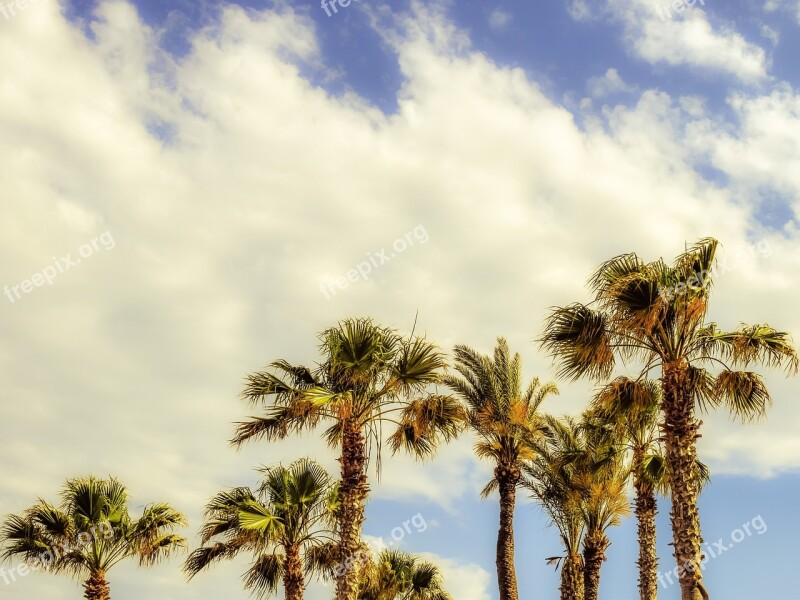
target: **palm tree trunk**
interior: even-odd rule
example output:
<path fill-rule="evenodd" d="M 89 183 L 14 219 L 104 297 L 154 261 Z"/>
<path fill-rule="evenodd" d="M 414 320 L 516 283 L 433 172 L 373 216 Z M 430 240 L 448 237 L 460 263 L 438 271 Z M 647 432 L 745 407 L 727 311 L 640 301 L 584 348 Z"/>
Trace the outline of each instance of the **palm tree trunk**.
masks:
<path fill-rule="evenodd" d="M 343 424 L 342 441 L 342 453 L 339 460 L 341 467 L 340 497 L 341 501 L 338 517 L 338 527 L 340 554 L 339 556 L 340 566 L 336 581 L 336 600 L 357 600 L 360 575 L 364 560 L 361 547 L 361 535 L 364 519 L 365 501 L 369 491 L 366 474 L 366 453 L 365 440 L 359 426 L 346 420 Z"/>
<path fill-rule="evenodd" d="M 610 543 L 608 537 L 601 531 L 588 532 L 584 540 L 584 588 L 585 600 L 598 600 L 600 578 L 600 574 L 602 563 L 606 560 L 605 551 Z"/>
<path fill-rule="evenodd" d="M 694 399 L 689 380 L 688 366 L 684 363 L 664 364 L 662 384 L 664 420 L 662 430 L 665 440 L 667 462 L 670 473 L 672 503 L 671 518 L 674 546 L 674 554 L 678 567 L 678 574 L 682 592 L 682 600 L 707 600 L 708 595 L 703 584 L 700 566 L 702 558 L 701 547 L 702 540 L 697 503 L 700 485 L 696 468 L 696 441 L 698 437 L 699 423 L 694 416 Z"/>
<path fill-rule="evenodd" d="M 518 469 L 498 466 L 495 474 L 498 479 L 500 498 L 500 522 L 497 540 L 496 557 L 496 564 L 499 587 L 499 600 L 518 600 L 518 594 L 514 555 L 514 518 L 516 490 L 521 474 Z"/>
<path fill-rule="evenodd" d="M 583 573 L 584 569 L 583 562 L 580 555 L 572 555 L 565 558 L 562 567 L 561 573 L 560 600 L 585 600 Z"/>
<path fill-rule="evenodd" d="M 303 600 L 305 584 L 299 545 L 295 544 L 286 547 L 286 552 L 284 578 L 285 600 Z"/>
<path fill-rule="evenodd" d="M 90 576 L 83 585 L 85 590 L 84 597 L 87 600 L 110 600 L 110 588 L 108 583 L 105 578 L 105 572 L 101 570 L 90 573 Z"/>
<path fill-rule="evenodd" d="M 657 512 L 657 503 L 655 494 L 652 486 L 643 480 L 634 471 L 634 486 L 636 494 L 635 514 L 637 519 L 637 527 L 639 550 L 639 558 L 637 563 L 639 570 L 639 584 L 640 600 L 657 600 L 657 572 L 658 562 L 656 546 L 656 526 L 655 519 Z M 642 460 L 634 458 L 635 464 L 640 465 Z"/>

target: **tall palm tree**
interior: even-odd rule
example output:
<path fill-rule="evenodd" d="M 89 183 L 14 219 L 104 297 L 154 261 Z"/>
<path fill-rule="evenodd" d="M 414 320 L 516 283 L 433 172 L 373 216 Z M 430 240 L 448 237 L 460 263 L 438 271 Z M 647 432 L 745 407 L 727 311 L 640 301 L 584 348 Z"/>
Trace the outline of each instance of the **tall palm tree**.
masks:
<path fill-rule="evenodd" d="M 484 498 L 497 489 L 500 497 L 500 520 L 496 552 L 496 564 L 501 600 L 518 600 L 518 592 L 514 561 L 514 535 L 513 522 L 517 489 L 520 485 L 524 461 L 533 459 L 535 444 L 541 440 L 544 430 L 539 408 L 544 399 L 559 392 L 553 383 L 541 384 L 538 378 L 534 378 L 523 392 L 522 385 L 522 366 L 519 354 L 511 355 L 506 340 L 501 337 L 497 342 L 493 356 L 482 355 L 471 348 L 461 345 L 454 347 L 455 369 L 460 375 L 446 375 L 443 382 L 460 396 L 464 403 L 469 426 L 479 438 L 475 448 L 478 456 L 492 461 L 495 465 L 494 476 L 481 493 Z"/>
<path fill-rule="evenodd" d="M 363 571 L 363 583 L 358 600 L 452 600 L 451 596 L 444 590 L 441 573 L 436 565 L 430 562 L 420 560 L 417 556 L 395 549 L 385 549 Z"/>
<path fill-rule="evenodd" d="M 444 356 L 434 345 L 418 337 L 403 337 L 394 330 L 377 325 L 367 318 L 345 320 L 320 334 L 322 360 L 316 369 L 294 366 L 283 360 L 273 362 L 269 369 L 248 375 L 243 397 L 253 404 L 266 404 L 266 415 L 239 424 L 232 442 L 235 446 L 254 439 L 277 440 L 315 427 L 323 422 L 329 424 L 324 435 L 330 445 L 339 449 L 341 470 L 338 528 L 339 562 L 348 568 L 337 570 L 336 595 L 337 600 L 357 600 L 359 582 L 361 539 L 365 503 L 368 496 L 367 469 L 370 451 L 379 467 L 382 442 L 382 426 L 386 424 L 397 428 L 388 440 L 394 453 L 404 448 L 421 457 L 430 455 L 440 443 L 448 441 L 457 435 L 463 424 L 460 406 L 450 397 L 425 392 L 429 386 L 438 382 L 445 363 Z"/>
<path fill-rule="evenodd" d="M 740 326 L 734 331 L 724 331 L 706 319 L 713 280 L 713 270 L 718 241 L 707 237 L 688 249 L 669 266 L 662 260 L 646 263 L 633 253 L 618 256 L 603 264 L 589 281 L 595 296 L 593 306 L 578 303 L 555 309 L 548 318 L 541 343 L 560 363 L 560 375 L 573 378 L 584 376 L 606 379 L 612 374 L 617 358 L 643 360 L 643 375 L 655 368 L 660 368 L 662 392 L 662 428 L 671 483 L 673 541 L 683 600 L 701 600 L 708 597 L 699 567 L 702 560 L 700 520 L 697 505 L 700 483 L 696 470 L 696 441 L 700 424 L 695 415 L 698 404 L 701 409 L 724 405 L 736 416 L 746 420 L 762 416 L 772 398 L 758 373 L 742 370 L 755 363 L 784 367 L 790 372 L 797 372 L 798 357 L 788 335 L 768 325 Z M 715 373 L 707 370 L 716 364 Z"/>
<path fill-rule="evenodd" d="M 137 558 L 140 566 L 151 566 L 187 545 L 186 540 L 172 531 L 187 524 L 185 516 L 165 503 L 153 503 L 145 508 L 140 518 L 134 520 L 129 513 L 127 489 L 115 478 L 102 479 L 89 476 L 68 479 L 62 489 L 59 506 L 40 500 L 21 514 L 8 516 L 0 529 L 1 558 L 5 560 L 18 557 L 29 563 L 38 563 L 38 567 L 57 574 L 64 574 L 83 579 L 86 600 L 109 600 L 110 588 L 106 577 L 111 568 L 125 559 Z"/>
<path fill-rule="evenodd" d="M 324 469 L 316 463 L 302 458 L 287 467 L 279 466 L 260 469 L 264 477 L 262 483 L 255 492 L 246 487 L 219 492 L 207 505 L 201 533 L 202 546 L 192 552 L 183 567 L 190 579 L 221 559 L 231 559 L 243 551 L 253 552 L 255 558 L 252 565 L 244 575 L 245 588 L 250 590 L 258 597 L 275 594 L 282 580 L 287 600 L 302 600 L 305 588 L 306 576 L 325 571 L 315 559 L 331 546 L 329 533 L 333 528 L 338 500 L 338 489 Z"/>
<path fill-rule="evenodd" d="M 544 442 L 538 445 L 534 458 L 526 463 L 523 468 L 526 475 L 522 481 L 523 486 L 529 490 L 533 499 L 538 502 L 558 530 L 564 551 L 564 555 L 547 558 L 547 562 L 561 567 L 560 600 L 584 600 L 584 563 L 581 550 L 586 528 L 582 512 L 583 492 L 579 479 L 580 474 L 575 462 L 564 458 L 582 450 L 577 422 L 569 416 L 560 420 L 546 414 L 544 418 L 548 433 Z"/>

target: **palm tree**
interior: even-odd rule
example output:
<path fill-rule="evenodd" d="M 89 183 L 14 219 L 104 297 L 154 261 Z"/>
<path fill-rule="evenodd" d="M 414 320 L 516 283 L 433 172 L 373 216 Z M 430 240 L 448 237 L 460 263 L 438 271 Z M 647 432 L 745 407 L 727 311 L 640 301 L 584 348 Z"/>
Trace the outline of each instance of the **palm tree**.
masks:
<path fill-rule="evenodd" d="M 746 368 L 754 363 L 786 367 L 789 372 L 797 372 L 798 357 L 788 335 L 768 325 L 740 326 L 734 331 L 723 331 L 706 319 L 713 280 L 713 270 L 718 241 L 707 237 L 686 250 L 669 266 L 662 259 L 647 264 L 634 253 L 618 256 L 603 264 L 589 282 L 595 294 L 594 307 L 578 303 L 554 309 L 547 320 L 541 343 L 559 362 L 561 376 L 576 378 L 584 376 L 605 380 L 612 374 L 617 358 L 644 360 L 643 374 L 660 367 L 662 392 L 662 432 L 670 474 L 672 506 L 671 517 L 674 545 L 683 600 L 700 600 L 708 597 L 699 566 L 702 560 L 700 520 L 697 505 L 700 483 L 697 471 L 696 441 L 700 424 L 695 417 L 696 408 L 706 409 L 724 404 L 736 417 L 746 420 L 762 416 L 772 400 L 762 378 L 755 372 L 733 369 Z M 715 374 L 706 368 L 717 364 Z"/>
<path fill-rule="evenodd" d="M 630 466 L 635 494 L 635 510 L 639 550 L 638 562 L 640 600 L 657 600 L 657 589 L 658 561 L 656 547 L 656 537 L 657 493 L 668 493 L 666 466 L 658 428 L 658 420 L 660 408 L 660 389 L 657 382 L 651 380 L 637 381 L 624 377 L 619 377 L 601 389 L 593 401 L 593 409 L 608 423 L 617 429 L 617 433 L 630 455 Z"/>
<path fill-rule="evenodd" d="M 231 559 L 243 551 L 251 551 L 255 557 L 252 565 L 243 577 L 246 587 L 259 597 L 276 593 L 282 580 L 287 600 L 302 600 L 307 575 L 326 571 L 318 560 L 332 546 L 327 534 L 334 525 L 334 516 L 338 503 L 338 490 L 325 470 L 316 463 L 303 458 L 286 467 L 280 466 L 259 469 L 265 478 L 255 492 L 246 487 L 219 492 L 207 505 L 201 533 L 202 546 L 191 553 L 183 568 L 190 578 L 222 559 Z"/>
<path fill-rule="evenodd" d="M 582 512 L 583 490 L 579 485 L 579 472 L 574 461 L 564 459 L 582 449 L 578 424 L 569 416 L 560 420 L 545 414 L 544 419 L 548 434 L 544 442 L 538 445 L 534 458 L 522 467 L 526 475 L 521 484 L 530 491 L 532 498 L 538 502 L 558 530 L 564 551 L 564 555 L 547 558 L 547 562 L 561 567 L 560 600 L 584 600 L 584 564 L 581 549 L 586 527 Z"/>
<path fill-rule="evenodd" d="M 586 411 L 578 425 L 577 438 L 581 445 L 565 456 L 565 460 L 574 462 L 577 471 L 578 489 L 582 492 L 580 507 L 586 530 L 583 542 L 585 600 L 598 600 L 601 568 L 606 559 L 605 552 L 611 543 L 606 532 L 609 527 L 621 525 L 621 517 L 630 515 L 626 492 L 627 473 L 616 438 L 596 412 Z"/>
<path fill-rule="evenodd" d="M 496 552 L 496 564 L 501 600 L 518 600 L 518 594 L 514 560 L 514 535 L 513 522 L 517 488 L 521 483 L 523 462 L 534 457 L 534 446 L 542 437 L 544 430 L 539 408 L 545 397 L 559 392 L 553 383 L 541 384 L 538 378 L 534 378 L 523 393 L 520 354 L 511 355 L 506 340 L 500 337 L 492 357 L 480 354 L 467 346 L 459 345 L 454 348 L 456 370 L 460 376 L 445 375 L 444 383 L 460 396 L 464 403 L 469 426 L 477 435 L 479 440 L 474 450 L 479 457 L 491 460 L 495 465 L 494 476 L 481 493 L 484 498 L 498 489 L 500 498 L 500 521 Z"/>
<path fill-rule="evenodd" d="M 430 562 L 420 560 L 417 556 L 399 550 L 385 549 L 362 571 L 363 583 L 358 600 L 452 600 L 451 596 L 444 590 L 441 574 L 437 566 Z"/>
<path fill-rule="evenodd" d="M 248 375 L 243 397 L 253 404 L 267 404 L 266 415 L 239 424 L 232 442 L 235 446 L 254 439 L 277 440 L 315 427 L 323 421 L 329 425 L 324 435 L 330 445 L 339 449 L 341 470 L 338 522 L 339 563 L 349 567 L 337 570 L 336 594 L 337 600 L 357 600 L 364 507 L 369 491 L 366 472 L 370 453 L 379 467 L 383 424 L 397 426 L 389 442 L 394 453 L 404 448 L 421 457 L 430 455 L 439 444 L 455 437 L 461 429 L 463 422 L 459 404 L 449 397 L 424 393 L 428 386 L 437 383 L 445 363 L 443 354 L 433 345 L 418 337 L 405 338 L 392 329 L 381 327 L 366 318 L 345 320 L 320 334 L 322 361 L 316 369 L 292 365 L 283 360 L 273 362 L 269 369 Z"/>
<path fill-rule="evenodd" d="M 635 380 L 625 377 L 619 377 L 602 387 L 592 402 L 592 409 L 599 418 L 615 430 L 613 436 L 630 456 L 630 467 L 635 493 L 635 509 L 639 549 L 639 582 L 640 600 L 657 600 L 658 561 L 656 547 L 656 536 L 657 494 L 669 495 L 669 475 L 658 425 L 661 397 L 661 388 L 654 380 Z M 698 460 L 696 467 L 700 481 L 703 485 L 709 481 L 709 471 L 706 465 Z"/>
<path fill-rule="evenodd" d="M 0 529 L 0 558 L 5 560 L 18 557 L 31 564 L 57 574 L 66 574 L 84 580 L 85 598 L 89 600 L 109 600 L 110 588 L 106 577 L 111 568 L 123 560 L 133 557 L 138 559 L 140 566 L 151 566 L 187 545 L 185 539 L 173 533 L 174 528 L 187 525 L 186 517 L 165 503 L 153 503 L 145 508 L 140 518 L 134 519 L 129 515 L 127 489 L 115 478 L 102 479 L 89 476 L 67 480 L 61 492 L 61 501 L 57 506 L 40 499 L 20 515 L 9 515 Z"/>

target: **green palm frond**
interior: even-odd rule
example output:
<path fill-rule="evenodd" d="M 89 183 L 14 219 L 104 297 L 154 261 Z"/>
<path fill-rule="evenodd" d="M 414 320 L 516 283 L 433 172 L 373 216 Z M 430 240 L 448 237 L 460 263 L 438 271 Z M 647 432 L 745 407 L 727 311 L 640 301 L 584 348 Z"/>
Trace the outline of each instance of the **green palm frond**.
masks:
<path fill-rule="evenodd" d="M 778 331 L 769 325 L 742 325 L 734 331 L 726 332 L 718 330 L 715 323 L 710 323 L 698 332 L 697 346 L 706 355 L 719 356 L 728 361 L 734 366 L 746 367 L 756 362 L 771 367 L 783 367 L 792 374 L 798 371 L 798 356 L 788 333 Z"/>
<path fill-rule="evenodd" d="M 439 384 L 445 365 L 445 357 L 434 344 L 413 335 L 405 337 L 393 329 L 380 326 L 367 317 L 343 320 L 319 334 L 321 358 L 316 369 L 295 366 L 284 360 L 273 361 L 267 369 L 248 376 L 242 396 L 253 403 L 267 401 L 264 414 L 254 416 L 238 424 L 231 444 L 238 446 L 246 442 L 262 439 L 274 441 L 315 428 L 324 423 L 323 438 L 334 448 L 342 446 L 343 425 L 360 429 L 367 441 L 366 454 L 379 471 L 382 439 L 382 425 L 387 422 L 396 425 L 398 412 L 403 425 L 388 441 L 396 451 L 402 448 L 420 457 L 430 456 L 440 444 L 450 441 L 457 432 L 452 406 L 442 397 L 425 391 L 428 386 Z"/>
<path fill-rule="evenodd" d="M 311 545 L 306 551 L 304 561 L 304 568 L 307 573 L 314 574 L 314 573 L 322 575 L 326 579 L 333 579 L 336 568 L 341 562 L 341 555 L 338 543 L 327 541 Z"/>
<path fill-rule="evenodd" d="M 724 404 L 732 415 L 743 421 L 754 420 L 765 416 L 767 409 L 772 404 L 772 399 L 760 375 L 752 372 L 724 370 L 716 376 L 711 393 L 710 400 L 711 404 Z"/>
<path fill-rule="evenodd" d="M 281 518 L 272 513 L 270 509 L 256 502 L 251 501 L 243 505 L 238 512 L 238 519 L 239 527 L 246 531 L 253 531 L 266 538 L 273 538 L 281 528 L 283 522 Z"/>
<path fill-rule="evenodd" d="M 627 253 L 613 258 L 603 263 L 591 277 L 589 281 L 590 288 L 595 291 L 598 297 L 602 298 L 606 296 L 610 287 L 620 280 L 642 272 L 645 267 L 645 265 L 635 253 Z"/>
<path fill-rule="evenodd" d="M 10 516 L 0 530 L 0 545 L 3 549 L 1 556 L 5 558 L 16 556 L 29 561 L 47 556 L 48 570 L 77 577 L 100 571 L 107 571 L 124 559 L 133 557 L 138 558 L 140 565 L 147 566 L 185 546 L 185 540 L 172 531 L 187 524 L 185 516 L 165 503 L 155 503 L 147 507 L 139 520 L 132 520 L 129 514 L 127 489 L 116 479 L 112 477 L 104 479 L 91 476 L 73 478 L 66 481 L 61 492 L 61 501 L 59 509 L 41 499 L 21 516 Z"/>
<path fill-rule="evenodd" d="M 362 575 L 362 579 L 359 600 L 452 600 L 451 596 L 445 591 L 440 570 L 434 563 L 424 561 L 412 554 L 395 549 L 383 550 L 368 564 Z"/>
<path fill-rule="evenodd" d="M 545 332 L 539 340 L 541 347 L 549 352 L 554 358 L 559 369 L 557 376 L 574 380 L 584 376 L 600 379 L 608 378 L 614 368 L 615 360 L 605 314 L 591 309 L 581 304 L 573 304 L 566 307 L 553 309 L 546 321 Z"/>
<path fill-rule="evenodd" d="M 264 554 L 258 557 L 244 575 L 244 587 L 252 592 L 254 596 L 259 598 L 276 594 L 284 573 L 284 554 L 274 553 L 276 554 Z"/>
<path fill-rule="evenodd" d="M 397 429 L 389 438 L 389 443 L 393 453 L 397 453 L 401 447 L 420 458 L 429 456 L 436 447 L 443 442 L 448 442 L 457 437 L 465 425 L 466 415 L 459 402 L 454 398 L 437 394 L 432 394 L 426 397 L 414 400 L 409 403 L 402 409 Z"/>
<path fill-rule="evenodd" d="M 306 565 L 306 574 L 330 575 L 332 566 L 322 564 L 323 552 L 334 533 L 332 529 L 339 505 L 338 483 L 316 462 L 303 457 L 287 466 L 280 465 L 259 468 L 262 480 L 255 493 L 248 487 L 239 487 L 217 493 L 206 506 L 204 522 L 201 527 L 202 547 L 194 551 L 184 565 L 184 569 L 191 577 L 220 560 L 232 558 L 242 551 L 253 552 L 254 563 L 244 576 L 245 586 L 256 594 L 267 594 L 277 586 L 283 576 L 283 557 L 288 551 L 299 552 Z"/>
<path fill-rule="evenodd" d="M 198 548 L 191 552 L 183 565 L 183 569 L 189 579 L 191 579 L 196 575 L 218 561 L 225 559 L 232 559 L 242 549 L 243 544 L 234 542 L 218 542 L 211 545 Z"/>
<path fill-rule="evenodd" d="M 402 343 L 399 353 L 393 365 L 393 376 L 404 393 L 415 393 L 429 385 L 435 383 L 439 380 L 440 374 L 445 365 L 444 355 L 432 344 L 420 338 L 416 338 Z"/>

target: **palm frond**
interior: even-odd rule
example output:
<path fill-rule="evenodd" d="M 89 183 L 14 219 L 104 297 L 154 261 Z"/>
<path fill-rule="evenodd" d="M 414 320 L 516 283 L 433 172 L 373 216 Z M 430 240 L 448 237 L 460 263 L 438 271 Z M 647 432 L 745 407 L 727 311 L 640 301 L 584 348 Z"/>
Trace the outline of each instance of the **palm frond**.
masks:
<path fill-rule="evenodd" d="M 609 377 L 614 367 L 615 360 L 604 314 L 593 310 L 582 304 L 573 304 L 566 307 L 553 309 L 546 321 L 545 332 L 539 341 L 542 348 L 549 352 L 559 368 L 558 376 L 574 380 L 584 376 L 600 379 Z"/>

